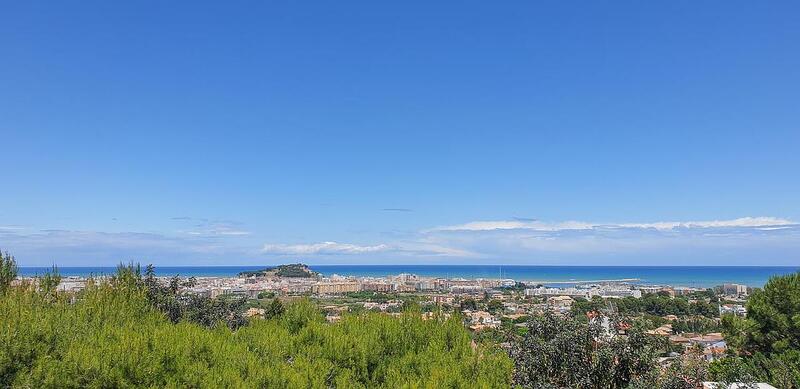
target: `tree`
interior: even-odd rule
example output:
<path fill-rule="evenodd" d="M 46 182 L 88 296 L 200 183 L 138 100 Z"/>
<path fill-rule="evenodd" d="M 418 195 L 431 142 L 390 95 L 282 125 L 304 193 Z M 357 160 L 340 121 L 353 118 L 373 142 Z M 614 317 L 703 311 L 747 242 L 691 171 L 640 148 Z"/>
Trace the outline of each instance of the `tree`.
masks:
<path fill-rule="evenodd" d="M 280 300 L 275 297 L 265 309 L 264 313 L 264 317 L 268 319 L 278 317 L 283 314 L 285 310 L 284 306 Z"/>
<path fill-rule="evenodd" d="M 789 275 L 772 277 L 761 290 L 756 290 L 748 300 L 747 305 L 747 319 L 740 319 L 730 318 L 725 321 L 727 332 L 734 337 L 739 337 L 742 341 L 740 345 L 742 350 L 747 352 L 778 353 L 792 349 L 800 351 L 800 272 Z"/>
<path fill-rule="evenodd" d="M 695 354 L 673 360 L 671 364 L 665 369 L 653 369 L 648 373 L 635 378 L 626 389 L 695 389 L 701 387 L 707 376 L 706 363 L 700 355 Z"/>
<path fill-rule="evenodd" d="M 487 310 L 491 313 L 495 314 L 499 312 L 502 313 L 504 309 L 504 306 L 502 302 L 498 300 L 491 300 L 487 305 Z"/>
<path fill-rule="evenodd" d="M 465 299 L 461 301 L 460 306 L 461 310 L 468 310 L 475 311 L 478 309 L 477 302 L 472 298 L 465 298 Z"/>
<path fill-rule="evenodd" d="M 716 332 L 721 330 L 720 326 L 715 320 L 700 316 L 691 318 L 681 319 L 672 322 L 672 328 L 675 333 L 683 333 L 687 332 L 698 333 L 703 333 Z"/>
<path fill-rule="evenodd" d="M 368 388 L 496 388 L 510 387 L 513 364 L 505 353 L 493 345 L 474 345 L 457 315 L 423 320 L 418 312 L 406 312 L 397 317 L 368 313 L 343 315 L 337 323 L 327 323 L 315 303 L 304 299 L 287 303 L 282 315 L 264 320 L 251 320 L 234 331 L 223 325 L 211 328 L 194 320 L 184 319 L 174 322 L 152 304 L 141 275 L 135 266 L 125 266 L 113 280 L 87 283 L 86 289 L 69 297 L 45 298 L 37 288 L 15 288 L 0 296 L 0 368 L 0 387 L 161 387 Z M 185 312 L 198 312 L 230 301 L 226 299 L 198 299 L 193 301 L 204 305 L 196 310 L 187 307 Z M 152 286 L 169 295 L 169 279 L 162 284 Z M 176 297 L 180 302 L 185 297 L 179 292 Z M 216 314 L 203 315 L 204 320 Z"/>
<path fill-rule="evenodd" d="M 726 340 L 737 356 L 714 362 L 710 367 L 711 376 L 716 379 L 735 380 L 749 379 L 759 381 L 765 381 L 782 388 L 800 388 L 800 272 L 788 275 L 772 277 L 762 289 L 754 291 L 747 303 L 747 318 L 742 318 L 731 315 L 722 316 L 722 325 Z"/>
<path fill-rule="evenodd" d="M 265 299 L 274 298 L 275 296 L 275 292 L 269 291 L 262 291 L 261 293 L 260 291 L 257 297 L 259 299 Z"/>
<path fill-rule="evenodd" d="M 57 267 L 54 265 L 51 271 L 47 271 L 43 277 L 39 278 L 39 288 L 43 295 L 47 296 L 51 299 L 56 294 L 57 288 L 61 281 L 61 277 Z"/>
<path fill-rule="evenodd" d="M 186 293 L 183 289 L 194 286 L 197 282 L 193 277 L 184 281 L 177 275 L 170 278 L 166 284 L 162 283 L 155 275 L 155 269 L 152 265 L 148 265 L 145 270 L 145 276 L 142 278 L 139 264 L 118 265 L 117 273 L 114 277 L 115 282 L 124 285 L 130 285 L 131 288 L 143 290 L 149 303 L 158 310 L 164 313 L 169 320 L 175 323 L 185 320 L 200 324 L 207 327 L 213 327 L 220 323 L 227 325 L 230 329 L 236 329 L 246 323 L 243 313 L 245 309 L 246 298 L 223 296 L 215 298 L 194 294 Z"/>
<path fill-rule="evenodd" d="M 0 294 L 3 294 L 9 288 L 12 281 L 17 278 L 18 272 L 18 268 L 14 257 L 7 252 L 4 253 L 0 250 Z"/>
<path fill-rule="evenodd" d="M 635 330 L 629 332 L 627 336 L 612 336 L 617 323 L 610 319 L 606 322 L 612 330 L 610 335 L 601 318 L 584 323 L 572 317 L 558 317 L 549 312 L 542 316 L 532 318 L 528 324 L 529 331 L 515 343 L 511 352 L 515 365 L 514 382 L 523 388 L 560 387 L 589 388 L 623 388 L 639 377 L 649 375 L 657 368 L 656 359 L 660 345 L 659 339 Z"/>

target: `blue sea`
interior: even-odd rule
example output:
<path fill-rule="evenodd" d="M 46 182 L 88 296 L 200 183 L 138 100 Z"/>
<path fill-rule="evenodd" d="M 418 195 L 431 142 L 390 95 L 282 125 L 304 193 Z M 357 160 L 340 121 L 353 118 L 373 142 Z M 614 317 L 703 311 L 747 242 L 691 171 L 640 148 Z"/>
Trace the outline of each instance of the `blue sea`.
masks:
<path fill-rule="evenodd" d="M 698 287 L 711 287 L 725 283 L 739 283 L 754 287 L 762 287 L 772 276 L 788 274 L 799 271 L 800 267 L 690 266 L 534 266 L 512 265 L 507 266 L 489 265 L 311 265 L 312 269 L 325 275 L 382 276 L 409 273 L 423 276 L 457 278 L 509 278 L 518 281 L 538 282 L 546 285 L 566 283 L 636 279 L 635 283 L 647 284 Z M 157 274 L 163 276 L 179 275 L 184 276 L 235 276 L 241 271 L 262 269 L 266 266 L 226 266 L 170 267 L 156 267 Z M 115 273 L 115 267 L 61 267 L 58 272 L 65 276 L 107 275 Z M 20 273 L 24 276 L 32 276 L 42 274 L 49 268 L 39 267 L 20 267 Z"/>

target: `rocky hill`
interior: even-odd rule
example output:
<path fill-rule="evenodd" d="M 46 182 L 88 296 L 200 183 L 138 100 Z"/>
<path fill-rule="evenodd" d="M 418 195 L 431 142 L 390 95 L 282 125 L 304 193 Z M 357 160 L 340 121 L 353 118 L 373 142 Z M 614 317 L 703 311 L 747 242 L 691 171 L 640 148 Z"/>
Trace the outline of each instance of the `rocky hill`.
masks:
<path fill-rule="evenodd" d="M 239 277 L 250 277 L 254 276 L 261 277 L 273 276 L 303 278 L 310 278 L 318 276 L 318 273 L 313 271 L 305 264 L 299 263 L 295 264 L 279 265 L 275 267 L 266 268 L 261 270 L 239 272 Z"/>

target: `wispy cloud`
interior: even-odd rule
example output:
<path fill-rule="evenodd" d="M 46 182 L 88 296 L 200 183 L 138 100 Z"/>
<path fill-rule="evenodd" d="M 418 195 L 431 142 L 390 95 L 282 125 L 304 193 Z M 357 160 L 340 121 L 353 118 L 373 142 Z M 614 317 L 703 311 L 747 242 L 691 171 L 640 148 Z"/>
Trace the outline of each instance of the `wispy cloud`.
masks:
<path fill-rule="evenodd" d="M 9 225 L 5 226 L 0 226 L 0 235 L 5 234 L 17 234 L 24 231 L 26 227 L 12 225 Z"/>
<path fill-rule="evenodd" d="M 213 220 L 206 218 L 200 218 L 184 216 L 172 217 L 170 220 L 189 223 L 181 223 L 185 225 L 190 225 L 189 229 L 180 230 L 180 232 L 188 235 L 212 237 L 239 236 L 251 235 L 251 231 L 246 230 L 242 228 L 242 223 L 237 221 L 223 220 Z"/>
<path fill-rule="evenodd" d="M 121 249 L 145 249 L 149 251 L 161 249 L 170 251 L 177 250 L 195 252 L 207 252 L 216 247 L 212 242 L 202 240 L 169 236 L 160 233 L 144 232 L 105 232 L 55 229 L 48 229 L 16 234 L 6 237 L 18 248 L 47 248 L 51 249 L 64 248 L 81 248 L 94 249 L 98 248 Z"/>
<path fill-rule="evenodd" d="M 0 249 L 12 251 L 23 266 L 36 266 L 56 264 L 63 266 L 84 266 L 113 265 L 120 262 L 137 261 L 144 263 L 169 264 L 216 264 L 223 260 L 236 262 L 257 256 L 259 252 L 257 245 L 249 246 L 244 242 L 213 236 L 175 233 L 124 231 L 112 232 L 82 230 L 21 228 L 12 230 L 0 231 Z"/>
<path fill-rule="evenodd" d="M 264 245 L 262 252 L 266 254 L 289 255 L 324 255 L 347 254 L 364 254 L 388 251 L 391 247 L 385 244 L 371 245 L 360 245 L 344 243 L 339 243 L 330 241 L 307 244 L 296 244 L 292 245 L 282 244 L 268 244 Z"/>
<path fill-rule="evenodd" d="M 244 236 L 249 235 L 252 233 L 249 231 L 237 228 L 236 227 L 224 224 L 217 223 L 185 232 L 190 235 L 201 236 Z"/>
<path fill-rule="evenodd" d="M 90 265 L 131 259 L 164 263 L 200 264 L 241 263 L 271 259 L 278 260 L 283 256 L 300 256 L 312 261 L 336 258 L 365 263 L 451 261 L 492 261 L 506 263 L 592 264 L 624 263 L 655 264 L 796 264 L 800 259 L 800 224 L 789 219 L 773 217 L 746 217 L 735 219 L 697 221 L 597 223 L 578 221 L 548 222 L 529 220 L 478 221 L 415 231 L 409 230 L 374 235 L 375 241 L 365 240 L 369 231 L 361 232 L 358 243 L 319 239 L 305 242 L 274 242 L 264 244 L 235 221 L 207 220 L 192 218 L 178 220 L 184 228 L 170 231 L 138 232 L 113 232 L 34 228 L 27 226 L 10 225 L 0 226 L 0 248 L 10 250 L 28 265 L 57 263 Z"/>
<path fill-rule="evenodd" d="M 413 210 L 408 208 L 383 208 L 382 211 L 393 212 L 413 212 Z"/>
<path fill-rule="evenodd" d="M 525 230 L 548 232 L 579 230 L 627 229 L 649 229 L 663 231 L 686 229 L 731 228 L 773 228 L 798 226 L 798 223 L 785 219 L 773 217 L 744 217 L 730 220 L 692 221 L 676 221 L 645 223 L 595 223 L 579 221 L 549 222 L 519 220 L 521 219 L 494 221 L 476 221 L 463 224 L 437 227 L 425 231 L 428 232 L 459 231 Z"/>
<path fill-rule="evenodd" d="M 509 220 L 472 222 L 456 225 L 438 227 L 421 231 L 421 236 L 430 242 L 471 252 L 482 258 L 518 258 L 527 261 L 542 261 L 546 259 L 558 263 L 593 263 L 624 258 L 628 261 L 634 260 L 655 259 L 657 263 L 684 264 L 705 264 L 723 257 L 732 259 L 725 263 L 732 264 L 734 259 L 740 264 L 752 263 L 757 258 L 784 264 L 800 259 L 800 224 L 789 219 L 773 217 L 744 217 L 728 220 L 684 221 L 641 223 L 598 223 L 579 221 L 549 222 Z M 653 264 L 645 261 L 636 263 Z"/>

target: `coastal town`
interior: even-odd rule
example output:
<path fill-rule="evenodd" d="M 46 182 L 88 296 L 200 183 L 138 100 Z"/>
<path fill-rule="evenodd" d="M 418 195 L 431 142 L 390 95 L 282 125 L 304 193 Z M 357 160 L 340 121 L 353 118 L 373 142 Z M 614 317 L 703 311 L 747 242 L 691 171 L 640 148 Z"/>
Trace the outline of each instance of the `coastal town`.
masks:
<path fill-rule="evenodd" d="M 397 316 L 409 309 L 418 309 L 423 318 L 444 317 L 457 313 L 461 315 L 465 326 L 479 339 L 487 337 L 502 341 L 502 332 L 522 329 L 530 316 L 551 313 L 557 315 L 585 315 L 589 318 L 615 316 L 624 324 L 605 329 L 612 335 L 624 334 L 628 322 L 644 323 L 648 333 L 668 339 L 671 352 L 665 360 L 685 354 L 700 355 L 709 362 L 726 355 L 727 346 L 719 329 L 723 315 L 747 316 L 745 304 L 751 289 L 745 285 L 728 283 L 710 289 L 664 285 L 646 285 L 633 280 L 579 281 L 556 283 L 521 282 L 511 279 L 425 277 L 413 274 L 400 274 L 377 277 L 333 275 L 324 276 L 301 264 L 292 264 L 256 271 L 240 273 L 232 277 L 158 277 L 165 284 L 173 278 L 182 281 L 183 292 L 213 298 L 241 299 L 248 301 L 245 316 L 256 319 L 265 317 L 272 301 L 285 302 L 305 298 L 315 301 L 329 322 L 337 322 L 344 314 L 370 311 Z M 58 289 L 71 293 L 85 288 L 87 277 L 63 277 Z"/>

